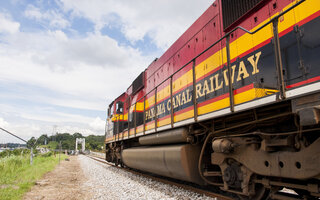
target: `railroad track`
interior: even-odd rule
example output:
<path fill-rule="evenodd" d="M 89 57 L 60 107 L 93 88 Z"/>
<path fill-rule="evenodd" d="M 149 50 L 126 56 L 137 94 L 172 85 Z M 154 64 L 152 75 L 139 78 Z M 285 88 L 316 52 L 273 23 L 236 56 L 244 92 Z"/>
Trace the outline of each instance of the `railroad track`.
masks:
<path fill-rule="evenodd" d="M 233 198 L 217 193 L 209 191 L 199 188 L 189 185 L 187 185 L 173 181 L 171 181 L 167 179 L 153 176 L 143 173 L 127 168 L 123 168 L 119 166 L 116 166 L 112 163 L 107 162 L 107 161 L 102 158 L 94 156 L 86 155 L 88 157 L 96 161 L 113 167 L 120 168 L 131 173 L 145 177 L 162 183 L 176 186 L 193 192 L 196 193 L 210 197 L 215 198 L 218 200 L 232 200 Z"/>

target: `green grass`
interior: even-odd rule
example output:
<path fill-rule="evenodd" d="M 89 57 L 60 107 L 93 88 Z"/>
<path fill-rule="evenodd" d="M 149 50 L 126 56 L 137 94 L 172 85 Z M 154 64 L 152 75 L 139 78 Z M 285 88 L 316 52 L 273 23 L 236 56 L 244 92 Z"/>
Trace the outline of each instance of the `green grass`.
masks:
<path fill-rule="evenodd" d="M 30 165 L 30 157 L 27 153 L 27 155 L 17 156 L 11 156 L 3 158 L 0 158 L 0 200 L 12 200 L 21 199 L 26 192 L 35 184 L 36 180 L 38 180 L 46 173 L 53 170 L 60 160 L 58 155 L 55 157 L 51 155 L 43 156 L 36 156 L 33 161 L 33 165 Z M 67 157 L 61 154 L 61 160 Z"/>

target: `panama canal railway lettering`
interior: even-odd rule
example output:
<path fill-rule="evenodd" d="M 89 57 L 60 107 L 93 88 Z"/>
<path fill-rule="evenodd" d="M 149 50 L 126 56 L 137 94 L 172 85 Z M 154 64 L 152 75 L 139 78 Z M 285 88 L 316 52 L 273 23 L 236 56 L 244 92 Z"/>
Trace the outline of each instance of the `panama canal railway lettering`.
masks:
<path fill-rule="evenodd" d="M 210 94 L 221 89 L 225 86 L 229 86 L 228 74 L 228 70 L 226 69 L 221 72 L 218 72 L 200 81 L 196 85 L 196 97 L 197 99 Z M 246 64 L 243 60 L 231 66 L 231 79 L 232 85 L 235 81 L 238 82 L 247 78 L 252 75 L 259 73 L 258 63 L 261 55 L 261 51 L 253 55 L 252 55 L 246 59 L 247 63 Z M 192 92 L 192 88 L 188 88 L 183 91 L 177 94 L 173 95 L 172 102 L 170 98 L 162 102 L 157 104 L 157 117 L 164 115 L 168 115 L 171 111 L 171 105 L 175 109 L 179 107 L 187 107 L 192 105 L 192 99 L 193 97 Z M 155 116 L 155 106 L 145 111 L 145 117 L 146 121 L 151 121 Z M 250 69 L 251 73 L 248 72 L 248 69 Z"/>

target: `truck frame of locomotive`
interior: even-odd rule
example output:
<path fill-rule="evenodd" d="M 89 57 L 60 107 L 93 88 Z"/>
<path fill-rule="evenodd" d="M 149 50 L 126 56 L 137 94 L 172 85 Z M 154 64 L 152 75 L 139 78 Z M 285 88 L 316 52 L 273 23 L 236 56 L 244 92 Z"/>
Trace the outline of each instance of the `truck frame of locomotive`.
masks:
<path fill-rule="evenodd" d="M 320 116 L 320 2 L 316 0 L 216 0 L 202 16 L 158 59 L 154 60 L 145 71 L 140 74 L 126 91 L 109 105 L 106 132 L 106 160 L 133 168 L 194 183 L 211 185 L 225 191 L 254 199 L 262 199 L 268 196 L 272 198 L 286 198 L 279 190 L 284 187 L 293 189 L 299 196 L 319 197 L 320 161 L 320 128 L 319 124 Z"/>

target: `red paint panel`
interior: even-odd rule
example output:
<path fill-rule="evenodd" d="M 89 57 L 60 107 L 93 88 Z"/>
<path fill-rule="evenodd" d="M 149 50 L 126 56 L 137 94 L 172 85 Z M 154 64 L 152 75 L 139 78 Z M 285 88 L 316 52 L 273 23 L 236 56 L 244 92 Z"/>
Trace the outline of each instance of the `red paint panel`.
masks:
<path fill-rule="evenodd" d="M 208 47 L 221 38 L 220 23 L 219 19 L 219 15 L 217 15 L 203 28 L 202 33 L 203 31 L 204 41 L 204 45 L 206 49 Z"/>
<path fill-rule="evenodd" d="M 153 88 L 154 90 L 155 85 L 155 82 L 154 75 L 153 75 L 147 79 L 146 82 L 145 89 L 145 93 L 149 93 Z"/>

